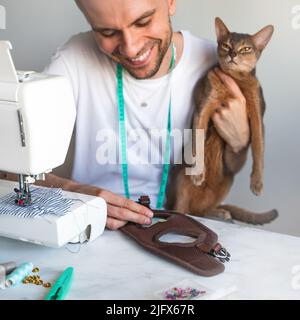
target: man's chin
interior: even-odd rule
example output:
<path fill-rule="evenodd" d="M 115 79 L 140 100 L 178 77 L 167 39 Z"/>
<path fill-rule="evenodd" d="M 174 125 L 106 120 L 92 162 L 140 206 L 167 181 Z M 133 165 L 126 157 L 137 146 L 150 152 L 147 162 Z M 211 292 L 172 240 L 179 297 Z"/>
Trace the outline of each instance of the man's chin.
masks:
<path fill-rule="evenodd" d="M 124 67 L 130 75 L 136 79 L 140 80 L 144 80 L 149 79 L 153 77 L 157 74 L 158 70 L 157 68 L 155 69 L 146 70 L 140 69 L 133 69 L 125 67 Z"/>

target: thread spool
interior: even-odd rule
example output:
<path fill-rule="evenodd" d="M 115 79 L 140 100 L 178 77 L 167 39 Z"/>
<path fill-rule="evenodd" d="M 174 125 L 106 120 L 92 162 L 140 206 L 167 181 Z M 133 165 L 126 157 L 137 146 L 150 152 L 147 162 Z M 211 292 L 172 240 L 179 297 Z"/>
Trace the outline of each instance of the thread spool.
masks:
<path fill-rule="evenodd" d="M 17 265 L 16 267 L 16 262 L 10 261 L 11 262 L 1 263 L 0 262 L 0 266 L 4 267 L 5 269 L 5 271 L 6 275 L 10 274 L 12 272 L 16 269 Z"/>
<path fill-rule="evenodd" d="M 30 274 L 33 268 L 33 264 L 31 263 L 25 263 L 21 265 L 16 269 L 6 278 L 6 282 L 5 283 L 6 287 L 16 286 L 19 283 L 26 277 Z"/>

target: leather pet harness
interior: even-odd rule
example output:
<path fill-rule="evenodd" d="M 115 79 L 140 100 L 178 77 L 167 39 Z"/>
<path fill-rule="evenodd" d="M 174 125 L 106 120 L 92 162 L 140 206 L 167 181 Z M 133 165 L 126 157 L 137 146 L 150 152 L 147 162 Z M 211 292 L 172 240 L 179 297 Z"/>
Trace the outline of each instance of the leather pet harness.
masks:
<path fill-rule="evenodd" d="M 211 276 L 216 275 L 224 271 L 224 262 L 229 261 L 230 255 L 218 242 L 218 235 L 201 223 L 190 217 L 173 211 L 163 210 L 152 210 L 154 213 L 154 219 L 161 219 L 165 222 L 158 222 L 150 226 L 141 226 L 133 223 L 129 223 L 125 226 L 121 228 L 122 232 L 135 240 L 139 244 L 153 253 L 169 259 L 201 276 Z M 160 237 L 170 233 L 174 233 L 195 238 L 195 241 L 190 243 L 175 243 L 161 242 Z M 150 201 L 148 196 L 142 196 L 138 202 L 150 208 Z"/>

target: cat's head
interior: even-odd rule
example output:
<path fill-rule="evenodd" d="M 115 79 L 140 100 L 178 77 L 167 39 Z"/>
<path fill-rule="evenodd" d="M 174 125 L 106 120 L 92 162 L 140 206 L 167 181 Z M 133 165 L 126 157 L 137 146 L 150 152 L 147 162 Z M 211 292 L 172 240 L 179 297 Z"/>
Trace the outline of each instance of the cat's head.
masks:
<path fill-rule="evenodd" d="M 270 25 L 261 30 L 254 35 L 235 33 L 230 32 L 224 23 L 220 18 L 216 18 L 215 22 L 218 45 L 218 57 L 220 66 L 222 70 L 228 73 L 249 73 L 255 69 L 258 60 L 262 52 L 272 37 L 274 31 L 274 27 Z"/>

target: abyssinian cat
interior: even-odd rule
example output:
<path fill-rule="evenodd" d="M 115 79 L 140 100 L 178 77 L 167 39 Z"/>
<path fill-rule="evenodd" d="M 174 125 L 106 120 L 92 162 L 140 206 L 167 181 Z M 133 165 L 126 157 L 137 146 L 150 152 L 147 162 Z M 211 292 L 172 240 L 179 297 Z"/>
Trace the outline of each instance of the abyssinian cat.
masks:
<path fill-rule="evenodd" d="M 233 183 L 235 172 L 228 170 L 224 164 L 224 157 L 226 144 L 219 135 L 211 120 L 213 113 L 224 103 L 232 97 L 229 91 L 224 85 L 212 68 L 204 78 L 200 79 L 195 88 L 195 103 L 196 107 L 193 119 L 193 131 L 200 129 L 205 129 L 204 164 L 204 171 L 201 175 L 191 176 L 186 175 L 184 166 L 176 169 L 169 185 L 172 200 L 168 202 L 167 207 L 183 213 L 188 213 L 201 216 L 212 216 L 228 220 L 234 219 L 254 224 L 262 224 L 270 222 L 278 216 L 277 210 L 273 210 L 259 214 L 255 213 L 230 205 L 220 205 L 229 192 Z M 251 145 L 253 161 L 250 186 L 253 193 L 258 196 L 262 191 L 263 185 L 264 137 L 263 117 L 265 110 L 265 103 L 261 87 L 255 73 L 257 62 L 272 36 L 274 30 L 273 26 L 267 26 L 253 36 L 247 34 L 231 33 L 221 19 L 216 18 L 215 22 L 218 45 L 218 67 L 225 73 L 233 78 L 240 88 L 246 100 L 246 107 L 251 135 Z"/>

